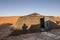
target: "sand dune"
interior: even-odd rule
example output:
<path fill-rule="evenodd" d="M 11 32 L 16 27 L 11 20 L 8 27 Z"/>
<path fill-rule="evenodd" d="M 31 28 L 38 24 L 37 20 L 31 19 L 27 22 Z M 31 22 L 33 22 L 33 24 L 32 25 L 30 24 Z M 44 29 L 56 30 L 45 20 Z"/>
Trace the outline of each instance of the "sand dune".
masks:
<path fill-rule="evenodd" d="M 0 17 L 0 25 L 6 23 L 10 23 L 14 25 L 15 25 L 15 24 L 17 21 L 19 17 L 20 16 L 9 16 L 7 17 Z"/>

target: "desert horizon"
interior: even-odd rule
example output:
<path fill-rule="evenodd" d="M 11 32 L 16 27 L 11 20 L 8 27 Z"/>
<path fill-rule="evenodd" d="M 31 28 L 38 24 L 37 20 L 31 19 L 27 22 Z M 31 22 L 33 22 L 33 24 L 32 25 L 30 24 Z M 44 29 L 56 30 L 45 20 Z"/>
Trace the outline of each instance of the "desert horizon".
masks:
<path fill-rule="evenodd" d="M 60 40 L 60 0 L 0 0 L 0 40 Z"/>
<path fill-rule="evenodd" d="M 9 16 L 5 17 L 7 16 L 3 17 L 0 17 L 0 26 L 1 24 L 10 23 L 14 26 L 18 26 L 18 28 L 21 28 L 21 26 L 25 23 L 30 27 L 30 26 L 35 24 L 39 24 L 41 22 L 39 22 L 41 17 L 45 17 L 43 18 L 47 17 L 51 17 L 50 18 L 51 21 L 56 23 L 56 21 L 60 22 L 60 17 L 58 16 L 59 17 L 51 16 L 45 16 L 38 13 L 31 13 L 31 14 L 23 16 Z M 29 21 L 28 22 L 28 20 L 29 20 Z M 19 23 L 20 22 L 22 23 Z M 32 23 L 31 24 L 31 22 L 32 22 Z M 20 26 L 20 27 L 19 27 L 19 26 Z"/>
<path fill-rule="evenodd" d="M 43 36 L 46 35 L 46 36 L 49 36 L 48 38 L 46 37 L 48 39 L 50 40 L 51 38 L 50 37 L 54 36 L 53 38 L 53 40 L 55 39 L 55 36 L 57 36 L 58 37 L 57 39 L 59 39 L 60 38 L 59 36 L 57 36 L 58 34 L 57 34 L 60 28 L 60 17 L 55 17 L 55 16 L 44 16 L 44 15 L 41 15 L 37 13 L 33 13 L 28 15 L 25 15 L 25 16 L 9 16 L 7 17 L 5 16 L 5 17 L 0 17 L 0 31 L 1 32 L 0 35 L 1 37 L 0 38 L 1 40 L 15 40 L 15 37 L 16 37 L 16 40 L 18 39 L 19 40 L 20 39 L 21 40 L 21 38 L 18 38 L 22 36 L 22 40 L 24 37 L 27 37 L 28 39 L 27 40 L 29 40 L 28 36 L 31 36 L 30 38 L 31 39 L 32 36 L 31 35 L 34 35 L 35 36 L 36 35 L 36 38 L 38 35 L 43 35 L 43 36 L 38 36 L 44 38 Z M 45 31 L 42 30 L 42 28 L 45 30 Z M 55 35 L 55 32 L 57 35 Z M 32 38 L 32 39 L 35 39 L 35 38 Z M 57 31 L 55 30 L 58 29 Z M 47 31 L 46 33 L 45 31 Z M 49 36 L 50 34 L 51 36 Z M 40 38 L 38 40 L 40 40 Z M 48 31 L 50 31 L 48 32 Z M 51 32 L 49 33 L 49 32 Z M 4 33 L 4 35 L 3 34 Z M 37 34 L 39 34 L 37 35 Z M 20 35 L 22 35 L 20 36 Z M 13 36 L 11 37 L 11 36 Z M 13 38 L 11 39 L 11 38 Z M 48 26 L 47 26 L 48 25 Z M 57 33 L 56 33 L 57 32 Z M 47 33 L 48 33 L 48 34 Z M 53 33 L 54 33 L 54 34 Z M 54 36 L 55 35 L 55 36 Z M 50 39 L 49 39 L 50 38 Z M 25 39 L 24 39 L 25 40 Z M 44 40 L 44 39 L 43 39 Z"/>

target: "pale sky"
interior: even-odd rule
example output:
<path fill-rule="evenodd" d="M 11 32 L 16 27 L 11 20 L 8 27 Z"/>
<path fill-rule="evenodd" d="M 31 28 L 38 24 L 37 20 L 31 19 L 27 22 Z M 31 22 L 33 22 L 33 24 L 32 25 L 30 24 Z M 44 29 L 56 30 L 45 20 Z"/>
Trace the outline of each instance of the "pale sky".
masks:
<path fill-rule="evenodd" d="M 60 0 L 0 0 L 0 16 L 21 16 L 30 14 L 35 12 L 43 15 L 50 16 L 60 16 Z"/>

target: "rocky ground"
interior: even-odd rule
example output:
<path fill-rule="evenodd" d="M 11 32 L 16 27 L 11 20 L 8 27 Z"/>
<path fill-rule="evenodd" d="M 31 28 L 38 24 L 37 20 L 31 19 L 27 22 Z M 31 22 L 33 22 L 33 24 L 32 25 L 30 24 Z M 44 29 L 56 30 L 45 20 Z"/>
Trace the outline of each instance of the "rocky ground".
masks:
<path fill-rule="evenodd" d="M 14 31 L 14 32 L 18 34 L 18 35 L 15 34 L 14 36 L 13 33 L 14 35 L 13 30 L 8 26 L 12 24 L 3 24 L 5 25 L 0 25 L 1 26 L 3 27 L 0 27 L 0 40 L 60 40 L 60 29 L 54 29 L 50 31 L 46 32 L 42 32 L 30 33 L 26 33 L 22 34 L 22 31 L 16 31 L 18 32 Z M 11 35 L 12 32 L 13 34 Z M 7 26 L 7 27 L 6 28 L 6 26 Z"/>
<path fill-rule="evenodd" d="M 56 29 L 58 30 L 55 29 L 53 30 L 52 30 L 48 32 L 43 32 L 33 33 L 23 34 L 16 36 L 9 36 L 11 37 L 0 39 L 2 40 L 60 40 L 60 37 L 58 38 L 54 36 L 60 36 L 60 29 Z M 57 38 L 58 39 L 56 39 L 56 38 Z"/>
<path fill-rule="evenodd" d="M 60 29 L 54 29 L 49 32 L 57 35 L 60 35 Z"/>

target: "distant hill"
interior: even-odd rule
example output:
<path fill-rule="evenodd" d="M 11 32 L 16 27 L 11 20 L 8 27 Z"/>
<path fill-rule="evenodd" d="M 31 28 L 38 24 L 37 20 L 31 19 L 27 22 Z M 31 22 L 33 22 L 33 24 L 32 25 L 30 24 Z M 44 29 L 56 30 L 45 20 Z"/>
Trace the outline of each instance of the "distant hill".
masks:
<path fill-rule="evenodd" d="M 37 13 L 33 13 L 25 16 L 44 16 Z"/>

